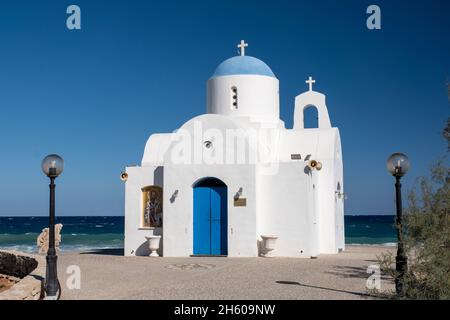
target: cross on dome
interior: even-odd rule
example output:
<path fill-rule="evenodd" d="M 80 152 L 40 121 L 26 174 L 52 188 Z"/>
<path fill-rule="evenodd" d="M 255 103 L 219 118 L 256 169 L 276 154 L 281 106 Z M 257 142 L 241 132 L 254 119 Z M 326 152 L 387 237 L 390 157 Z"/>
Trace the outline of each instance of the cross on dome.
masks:
<path fill-rule="evenodd" d="M 239 43 L 237 47 L 240 49 L 240 54 L 241 56 L 245 56 L 245 47 L 248 47 L 248 43 L 247 42 L 246 44 L 244 40 L 241 40 L 240 45 Z"/>
<path fill-rule="evenodd" d="M 309 79 L 306 81 L 305 81 L 309 86 L 309 91 L 313 91 L 312 88 L 313 85 L 316 81 L 311 78 L 313 77 L 309 76 Z"/>

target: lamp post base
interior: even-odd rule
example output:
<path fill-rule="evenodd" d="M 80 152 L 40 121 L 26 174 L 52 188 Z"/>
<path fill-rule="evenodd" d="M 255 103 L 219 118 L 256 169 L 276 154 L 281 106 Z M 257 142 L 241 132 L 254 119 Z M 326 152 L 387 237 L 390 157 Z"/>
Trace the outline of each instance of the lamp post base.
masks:
<path fill-rule="evenodd" d="M 46 258 L 47 263 L 46 268 L 46 275 L 45 284 L 44 288 L 47 295 L 50 296 L 58 296 L 59 284 L 59 282 L 57 278 L 57 258 L 59 258 L 55 255 L 54 248 L 50 248 L 48 254 Z"/>
<path fill-rule="evenodd" d="M 396 260 L 396 269 L 397 275 L 395 280 L 395 284 L 396 292 L 399 295 L 403 293 L 404 280 L 404 276 L 407 270 L 407 260 L 408 260 L 406 256 L 405 257 L 403 251 L 401 254 L 397 255 Z"/>

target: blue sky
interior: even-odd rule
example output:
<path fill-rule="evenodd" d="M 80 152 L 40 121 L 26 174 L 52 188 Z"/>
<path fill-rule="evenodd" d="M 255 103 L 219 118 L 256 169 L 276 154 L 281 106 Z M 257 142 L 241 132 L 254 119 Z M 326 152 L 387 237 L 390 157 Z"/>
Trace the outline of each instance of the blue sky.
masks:
<path fill-rule="evenodd" d="M 65 171 L 57 181 L 57 208 L 60 215 L 123 215 L 124 187 L 118 176 L 126 165 L 140 163 L 145 143 L 151 133 L 172 131 L 194 116 L 206 112 L 206 82 L 220 62 L 236 54 L 236 45 L 243 38 L 250 44 L 246 52 L 265 61 L 280 80 L 281 116 L 288 128 L 292 127 L 295 96 L 307 89 L 305 80 L 310 74 L 317 80 L 315 89 L 326 94 L 332 124 L 340 128 L 344 157 L 345 189 L 349 197 L 346 203 L 346 214 L 385 214 L 394 212 L 393 179 L 386 173 L 385 160 L 391 152 L 401 151 L 409 155 L 412 162 L 411 172 L 404 178 L 404 187 L 410 188 L 418 176 L 426 175 L 430 163 L 445 152 L 446 146 L 440 135 L 450 111 L 445 82 L 450 81 L 450 1 L 235 1 L 97 1 L 2 1 L 0 6 L 0 165 L 2 172 L 0 187 L 0 215 L 46 215 L 48 208 L 47 179 L 40 170 L 40 161 L 47 153 L 59 153 L 66 161 Z M 82 14 L 82 30 L 71 31 L 66 28 L 66 7 L 71 4 L 79 4 Z M 369 31 L 366 27 L 366 9 L 372 3 L 381 7 L 382 30 Z"/>

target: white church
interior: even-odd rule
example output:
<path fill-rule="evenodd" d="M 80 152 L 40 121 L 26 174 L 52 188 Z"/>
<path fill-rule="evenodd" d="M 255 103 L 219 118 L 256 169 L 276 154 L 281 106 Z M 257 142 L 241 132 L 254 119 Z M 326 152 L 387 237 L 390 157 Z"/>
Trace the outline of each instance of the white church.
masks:
<path fill-rule="evenodd" d="M 344 250 L 344 202 L 342 153 L 339 130 L 331 125 L 324 94 L 314 91 L 311 76 L 307 82 L 309 90 L 297 96 L 295 100 L 293 128 L 286 128 L 279 115 L 279 81 L 268 65 L 256 58 L 245 55 L 247 44 L 243 40 L 238 46 L 240 54 L 222 62 L 207 82 L 207 113 L 192 118 L 172 133 L 153 133 L 147 141 L 140 166 L 127 166 L 121 177 L 125 184 L 125 255 L 150 255 L 149 239 L 159 239 L 155 249 L 158 255 L 168 257 L 211 256 L 248 257 L 266 256 L 314 258 L 321 254 L 333 254 Z M 307 108 L 317 108 L 317 128 L 304 128 L 304 113 Z"/>

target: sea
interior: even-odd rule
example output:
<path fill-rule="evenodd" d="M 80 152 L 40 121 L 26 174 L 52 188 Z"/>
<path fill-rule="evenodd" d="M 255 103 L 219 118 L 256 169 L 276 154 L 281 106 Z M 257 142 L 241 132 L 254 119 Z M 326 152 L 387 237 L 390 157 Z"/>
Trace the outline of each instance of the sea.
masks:
<path fill-rule="evenodd" d="M 79 251 L 97 249 L 113 249 L 124 248 L 124 216 L 65 216 L 56 218 L 56 223 L 63 223 L 61 234 L 62 238 L 61 245 L 61 251 Z M 394 224 L 394 216 L 386 215 L 345 215 L 345 239 L 347 245 L 371 245 L 394 246 L 396 239 Z M 48 226 L 48 217 L 32 217 L 0 217 L 0 249 L 15 250 L 32 253 L 37 252 L 36 240 L 42 229 Z"/>

